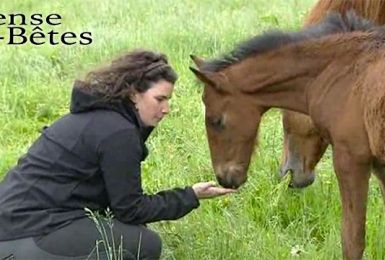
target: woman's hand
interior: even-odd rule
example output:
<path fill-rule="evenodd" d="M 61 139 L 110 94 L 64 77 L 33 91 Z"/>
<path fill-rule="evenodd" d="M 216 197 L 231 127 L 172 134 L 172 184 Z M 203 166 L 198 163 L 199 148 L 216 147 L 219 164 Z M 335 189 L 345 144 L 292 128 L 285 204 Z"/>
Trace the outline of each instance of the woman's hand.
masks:
<path fill-rule="evenodd" d="M 230 189 L 219 187 L 217 187 L 215 182 L 203 182 L 201 183 L 197 183 L 192 186 L 192 188 L 194 191 L 198 199 L 214 198 L 215 197 L 225 195 L 227 194 L 236 192 L 236 190 L 234 189 Z"/>

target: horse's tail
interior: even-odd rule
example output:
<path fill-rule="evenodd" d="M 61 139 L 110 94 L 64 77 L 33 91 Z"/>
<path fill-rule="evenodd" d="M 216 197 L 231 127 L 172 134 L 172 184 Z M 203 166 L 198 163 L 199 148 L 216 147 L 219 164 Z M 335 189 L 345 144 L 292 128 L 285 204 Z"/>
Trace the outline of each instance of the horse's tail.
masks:
<path fill-rule="evenodd" d="M 351 9 L 355 10 L 358 15 L 363 17 L 369 20 L 381 25 L 385 23 L 385 0 L 319 0 L 316 4 L 310 11 L 305 20 L 304 24 L 306 26 L 320 22 L 326 15 L 330 11 L 335 11 L 343 14 L 344 15 Z"/>

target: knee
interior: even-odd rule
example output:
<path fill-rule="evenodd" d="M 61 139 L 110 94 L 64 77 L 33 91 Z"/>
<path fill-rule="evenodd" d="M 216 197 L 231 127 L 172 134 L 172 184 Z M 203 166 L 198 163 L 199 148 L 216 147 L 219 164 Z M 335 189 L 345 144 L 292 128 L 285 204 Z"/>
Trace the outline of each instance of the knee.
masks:
<path fill-rule="evenodd" d="M 147 229 L 141 232 L 141 241 L 139 250 L 140 250 L 139 254 L 141 259 L 160 259 L 162 248 L 162 241 L 160 235 L 155 232 L 151 230 Z"/>

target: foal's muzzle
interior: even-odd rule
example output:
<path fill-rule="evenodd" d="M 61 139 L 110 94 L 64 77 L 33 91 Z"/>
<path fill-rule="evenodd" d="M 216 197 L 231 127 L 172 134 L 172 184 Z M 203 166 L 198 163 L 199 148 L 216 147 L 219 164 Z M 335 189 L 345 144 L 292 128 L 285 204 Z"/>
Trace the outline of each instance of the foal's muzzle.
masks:
<path fill-rule="evenodd" d="M 304 171 L 301 169 L 294 169 L 287 167 L 282 167 L 279 172 L 279 176 L 282 180 L 287 174 L 290 174 L 290 180 L 289 187 L 292 188 L 304 188 L 310 185 L 314 182 L 315 178 L 315 172 L 313 171 Z"/>
<path fill-rule="evenodd" d="M 221 167 L 217 167 L 216 173 L 216 177 L 219 184 L 225 188 L 229 188 L 236 189 L 246 182 L 247 178 L 246 170 L 241 166 L 233 165 L 229 165 L 231 166 Z"/>

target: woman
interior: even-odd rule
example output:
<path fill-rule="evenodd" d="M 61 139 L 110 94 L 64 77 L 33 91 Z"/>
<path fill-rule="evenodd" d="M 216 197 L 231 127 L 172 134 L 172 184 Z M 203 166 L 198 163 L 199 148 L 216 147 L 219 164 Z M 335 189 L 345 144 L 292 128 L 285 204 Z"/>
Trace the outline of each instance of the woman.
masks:
<path fill-rule="evenodd" d="M 85 214 L 84 207 L 101 212 L 110 207 L 115 217 L 113 227 L 115 243 L 120 244 L 122 236 L 125 260 L 138 256 L 142 259 L 159 259 L 161 252 L 161 242 L 158 235 L 144 226 L 144 224 L 161 220 L 170 220 L 180 218 L 199 206 L 199 199 L 215 197 L 235 191 L 216 187 L 212 182 L 198 183 L 190 187 L 174 189 L 160 192 L 154 195 L 145 195 L 142 190 L 140 165 L 147 155 L 147 150 L 144 143 L 154 127 L 169 113 L 169 102 L 177 76 L 168 63 L 165 55 L 143 50 L 136 50 L 115 60 L 107 67 L 89 73 L 85 80 L 75 82 L 72 94 L 70 112 L 42 131 L 42 134 L 19 161 L 16 167 L 10 170 L 0 185 L 0 258 L 13 255 L 18 259 L 85 259 L 95 247 L 95 241 L 101 239 L 95 225 Z"/>

